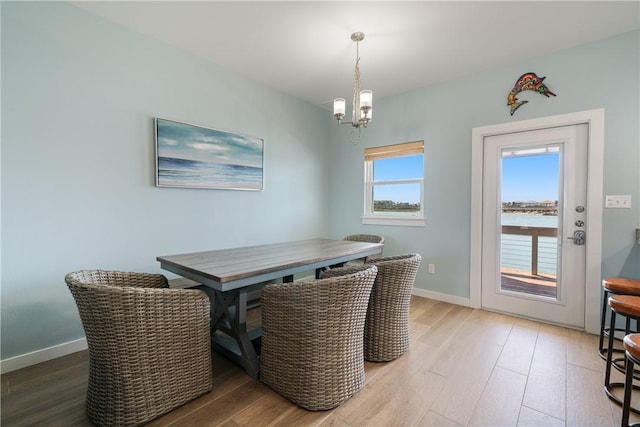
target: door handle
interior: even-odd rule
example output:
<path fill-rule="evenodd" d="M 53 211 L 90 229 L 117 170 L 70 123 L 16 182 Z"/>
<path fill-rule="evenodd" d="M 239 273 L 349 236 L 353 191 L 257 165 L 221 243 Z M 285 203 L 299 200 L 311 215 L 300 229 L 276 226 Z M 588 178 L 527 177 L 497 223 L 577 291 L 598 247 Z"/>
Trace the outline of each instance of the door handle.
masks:
<path fill-rule="evenodd" d="M 586 233 L 582 230 L 575 230 L 574 233 L 573 237 L 567 237 L 567 239 L 572 240 L 573 240 L 575 245 L 584 245 L 585 243 L 586 237 Z"/>

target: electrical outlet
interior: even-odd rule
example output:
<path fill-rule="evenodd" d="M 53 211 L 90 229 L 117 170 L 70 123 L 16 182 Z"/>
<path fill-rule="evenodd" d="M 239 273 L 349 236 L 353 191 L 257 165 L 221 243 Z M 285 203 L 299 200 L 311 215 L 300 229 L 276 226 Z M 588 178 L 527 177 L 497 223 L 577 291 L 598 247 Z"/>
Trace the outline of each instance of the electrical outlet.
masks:
<path fill-rule="evenodd" d="M 607 195 L 605 199 L 605 208 L 631 208 L 631 195 Z"/>
<path fill-rule="evenodd" d="M 428 264 L 428 273 L 431 274 L 435 274 L 435 265 L 433 264 Z"/>

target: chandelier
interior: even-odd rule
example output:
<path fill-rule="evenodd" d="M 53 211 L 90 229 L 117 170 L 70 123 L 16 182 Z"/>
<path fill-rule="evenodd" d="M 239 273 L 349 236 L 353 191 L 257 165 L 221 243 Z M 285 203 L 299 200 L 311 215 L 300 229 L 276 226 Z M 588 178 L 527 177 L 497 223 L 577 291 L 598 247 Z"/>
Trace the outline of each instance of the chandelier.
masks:
<path fill-rule="evenodd" d="M 359 44 L 364 38 L 364 33 L 360 32 L 356 32 L 351 35 L 351 40 L 356 43 L 356 57 L 354 79 L 353 102 L 352 117 L 351 121 L 342 121 L 345 118 L 346 102 L 344 98 L 335 98 L 333 104 L 333 113 L 339 124 L 349 124 L 360 131 L 361 127 L 367 127 L 372 117 L 372 90 L 360 90 L 359 49 Z"/>

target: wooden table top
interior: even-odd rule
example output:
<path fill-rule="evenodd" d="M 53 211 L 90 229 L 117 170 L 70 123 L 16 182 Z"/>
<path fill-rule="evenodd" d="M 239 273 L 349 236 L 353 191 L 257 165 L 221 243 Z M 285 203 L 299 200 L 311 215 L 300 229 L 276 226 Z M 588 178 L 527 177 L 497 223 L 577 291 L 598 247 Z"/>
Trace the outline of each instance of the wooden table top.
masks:
<path fill-rule="evenodd" d="M 383 244 L 317 238 L 305 240 L 218 250 L 156 257 L 162 268 L 209 285 L 223 284 L 233 282 L 245 286 L 255 279 L 254 283 L 269 278 L 281 277 L 308 269 L 313 269 L 375 254 L 381 253 Z"/>

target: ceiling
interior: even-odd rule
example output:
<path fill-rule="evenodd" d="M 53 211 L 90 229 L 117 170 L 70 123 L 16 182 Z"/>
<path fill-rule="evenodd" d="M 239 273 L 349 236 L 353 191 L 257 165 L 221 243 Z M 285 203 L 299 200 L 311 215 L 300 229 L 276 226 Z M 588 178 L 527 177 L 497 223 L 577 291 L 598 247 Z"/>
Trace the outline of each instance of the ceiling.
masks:
<path fill-rule="evenodd" d="M 353 85 L 356 46 L 349 36 L 357 30 L 366 34 L 360 46 L 362 89 L 372 89 L 375 99 L 406 92 L 415 88 L 458 78 L 640 28 L 640 1 L 555 1 L 551 2 L 505 1 L 490 2 L 474 1 L 350 2 L 308 1 L 255 2 L 185 1 L 81 1 L 74 4 L 90 12 L 208 60 L 230 70 L 317 105 L 327 107 L 335 97 L 344 97 L 350 102 Z"/>

